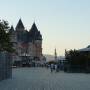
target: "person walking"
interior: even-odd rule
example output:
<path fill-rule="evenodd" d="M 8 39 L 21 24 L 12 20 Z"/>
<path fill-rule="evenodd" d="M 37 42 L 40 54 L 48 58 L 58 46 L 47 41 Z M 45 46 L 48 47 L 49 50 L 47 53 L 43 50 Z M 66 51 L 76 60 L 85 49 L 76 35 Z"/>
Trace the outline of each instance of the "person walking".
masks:
<path fill-rule="evenodd" d="M 55 68 L 56 72 L 59 72 L 59 68 L 58 64 L 55 64 Z"/>
<path fill-rule="evenodd" d="M 51 72 L 53 72 L 54 64 L 51 64 L 50 66 Z"/>
<path fill-rule="evenodd" d="M 55 64 L 55 70 L 57 73 L 57 64 Z"/>

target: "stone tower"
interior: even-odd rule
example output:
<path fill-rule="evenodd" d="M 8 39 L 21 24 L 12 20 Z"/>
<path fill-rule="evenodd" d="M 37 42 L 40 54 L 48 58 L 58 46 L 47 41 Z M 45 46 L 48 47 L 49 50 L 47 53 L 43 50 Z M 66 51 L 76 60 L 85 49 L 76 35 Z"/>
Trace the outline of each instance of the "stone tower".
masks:
<path fill-rule="evenodd" d="M 14 29 L 12 25 L 9 31 L 10 39 L 13 44 L 13 48 L 17 49 L 16 48 L 17 42 L 17 37 Z"/>
<path fill-rule="evenodd" d="M 41 58 L 42 54 L 42 36 L 39 30 L 38 30 L 36 25 L 35 22 L 34 22 L 29 32 L 30 38 L 31 41 L 33 45 L 32 44 L 33 48 L 33 52 L 34 58 L 39 59 Z"/>

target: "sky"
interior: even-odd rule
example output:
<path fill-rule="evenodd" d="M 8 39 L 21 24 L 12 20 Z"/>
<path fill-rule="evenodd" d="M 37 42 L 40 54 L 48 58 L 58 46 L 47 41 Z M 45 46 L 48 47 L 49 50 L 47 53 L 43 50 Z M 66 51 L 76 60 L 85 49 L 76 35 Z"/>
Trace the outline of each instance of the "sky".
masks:
<path fill-rule="evenodd" d="M 36 21 L 35 22 L 43 37 L 43 42 L 42 46 L 43 50 L 43 54 L 49 54 L 54 55 L 54 50 L 56 47 L 57 51 L 57 55 L 59 56 L 64 55 L 64 52 L 66 48 L 67 50 L 74 49 L 79 49 L 87 47 L 89 44 L 90 46 L 90 0 L 0 0 L 0 19 L 3 19 L 8 21 L 9 23 L 9 25 L 13 25 L 15 28 L 19 19 L 21 18 L 26 29 L 30 29 L 34 21 Z"/>

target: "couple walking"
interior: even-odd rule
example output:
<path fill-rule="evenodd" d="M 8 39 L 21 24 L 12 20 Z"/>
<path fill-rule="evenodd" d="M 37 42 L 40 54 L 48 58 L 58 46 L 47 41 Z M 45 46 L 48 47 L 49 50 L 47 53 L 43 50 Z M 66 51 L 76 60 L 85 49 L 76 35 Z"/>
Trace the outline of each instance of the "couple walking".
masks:
<path fill-rule="evenodd" d="M 58 72 L 58 68 L 57 64 L 51 64 L 50 68 L 51 70 L 52 73 L 55 69 L 56 72 Z"/>

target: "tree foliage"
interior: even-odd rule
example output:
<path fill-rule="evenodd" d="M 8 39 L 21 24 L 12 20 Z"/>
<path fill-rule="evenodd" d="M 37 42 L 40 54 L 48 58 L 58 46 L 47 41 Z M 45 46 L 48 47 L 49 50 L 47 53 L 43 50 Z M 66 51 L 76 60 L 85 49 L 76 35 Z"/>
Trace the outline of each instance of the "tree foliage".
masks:
<path fill-rule="evenodd" d="M 71 51 L 66 51 L 65 54 L 65 58 L 66 56 L 67 63 L 70 67 L 70 69 L 74 69 L 73 70 L 77 68 L 78 71 L 78 69 L 83 70 L 88 70 L 90 67 L 90 52 L 81 52 L 77 50 L 69 50 Z"/>
<path fill-rule="evenodd" d="M 3 51 L 13 52 L 14 51 L 12 47 L 13 47 L 12 42 L 11 44 L 8 31 L 9 29 L 8 22 L 3 20 L 1 21 L 0 19 L 0 52 Z"/>

